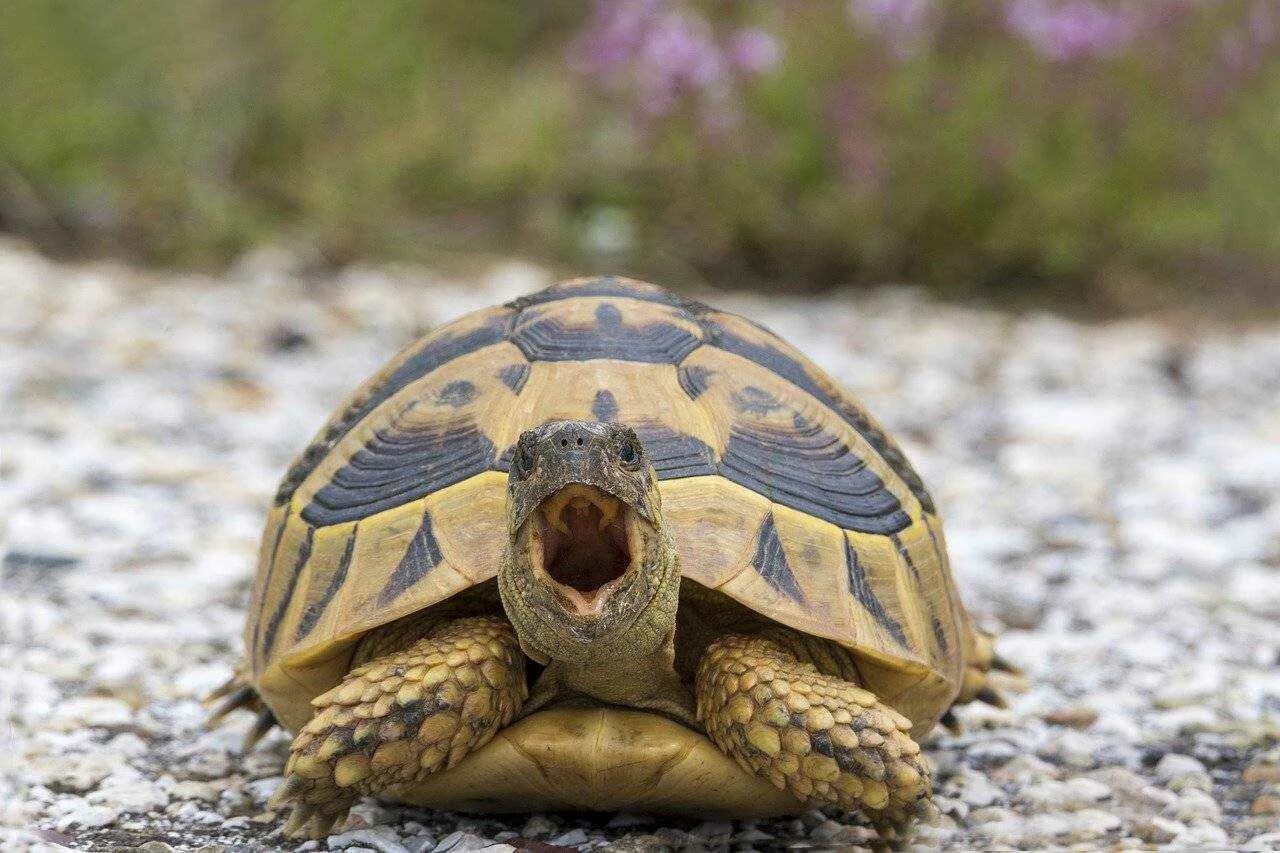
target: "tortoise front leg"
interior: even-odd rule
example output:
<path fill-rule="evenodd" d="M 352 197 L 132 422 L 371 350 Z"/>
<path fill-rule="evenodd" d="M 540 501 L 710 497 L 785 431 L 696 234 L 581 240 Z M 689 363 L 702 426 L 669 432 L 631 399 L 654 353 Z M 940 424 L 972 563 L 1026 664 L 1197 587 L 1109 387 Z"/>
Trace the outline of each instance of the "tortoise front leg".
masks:
<path fill-rule="evenodd" d="M 292 805 L 292 812 L 283 834 L 323 838 L 361 795 L 375 795 L 413 782 L 456 763 L 487 741 L 513 718 L 527 695 L 523 658 L 510 623 L 498 617 L 482 616 L 452 619 L 427 629 L 426 635 L 397 651 L 381 654 L 351 671 L 338 686 L 313 700 L 316 713 L 295 738 L 285 772 L 286 780 L 272 801 L 273 805 Z"/>
<path fill-rule="evenodd" d="M 711 643 L 701 660 L 696 677 L 698 716 L 712 740 L 747 770 L 765 778 L 805 802 L 863 809 L 876 823 L 899 823 L 918 810 L 931 794 L 929 772 L 919 746 L 909 737 L 910 721 L 878 700 L 872 693 L 842 679 L 821 674 L 812 664 L 799 661 L 779 643 L 759 635 L 727 635 Z"/>

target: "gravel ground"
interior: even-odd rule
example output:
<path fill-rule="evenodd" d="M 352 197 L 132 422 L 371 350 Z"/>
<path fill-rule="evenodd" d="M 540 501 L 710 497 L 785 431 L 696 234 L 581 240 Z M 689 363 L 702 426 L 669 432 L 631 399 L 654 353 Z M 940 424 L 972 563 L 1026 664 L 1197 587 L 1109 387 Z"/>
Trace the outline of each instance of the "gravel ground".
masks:
<path fill-rule="evenodd" d="M 1278 849 L 1280 839 L 1280 328 L 1176 330 L 1150 321 L 1085 325 L 1045 316 L 1016 317 L 937 304 L 911 290 L 801 301 L 720 295 L 714 301 L 768 323 L 854 387 L 908 447 L 946 514 L 954 568 L 970 607 L 1001 634 L 1002 652 L 1026 671 L 1006 711 L 977 705 L 961 711 L 965 735 L 938 734 L 928 745 L 942 817 L 906 842 L 921 849 Z M 0 415 L 5 536 L 0 614 L 0 849 L 277 849 L 277 818 L 264 804 L 279 779 L 288 739 L 278 732 L 248 756 L 237 749 L 248 719 L 205 733 L 198 697 L 225 678 L 235 660 L 264 507 L 288 461 L 343 396 L 414 334 L 462 312 L 542 286 L 546 272 L 512 263 L 465 281 L 405 269 L 358 269 L 317 280 L 284 254 L 259 252 L 223 279 L 154 275 L 109 265 L 62 266 L 10 245 L 0 247 Z M 820 811 L 777 822 L 673 822 L 634 815 L 546 816 L 498 820 L 386 807 L 367 800 L 336 836 L 301 849 L 412 851 L 607 849 L 858 849 L 875 839 L 854 817 Z"/>

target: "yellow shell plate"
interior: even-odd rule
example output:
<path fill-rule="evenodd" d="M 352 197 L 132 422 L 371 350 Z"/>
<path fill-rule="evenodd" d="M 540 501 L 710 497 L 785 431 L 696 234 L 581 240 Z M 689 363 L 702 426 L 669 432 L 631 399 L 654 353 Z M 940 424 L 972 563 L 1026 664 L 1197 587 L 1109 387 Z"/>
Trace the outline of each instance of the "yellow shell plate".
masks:
<path fill-rule="evenodd" d="M 543 710 L 498 732 L 494 739 L 453 768 L 432 775 L 397 795 L 394 799 L 431 808 L 482 812 L 595 810 L 679 814 L 700 817 L 763 817 L 803 811 L 803 804 L 765 780 L 747 773 L 702 735 L 665 718 L 648 713 L 604 708 Z"/>

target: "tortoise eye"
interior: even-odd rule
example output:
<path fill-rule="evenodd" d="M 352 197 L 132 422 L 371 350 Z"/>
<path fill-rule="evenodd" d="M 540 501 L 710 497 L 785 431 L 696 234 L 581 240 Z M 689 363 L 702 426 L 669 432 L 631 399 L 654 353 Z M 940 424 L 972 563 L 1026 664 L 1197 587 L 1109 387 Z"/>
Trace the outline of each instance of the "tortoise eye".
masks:
<path fill-rule="evenodd" d="M 640 450 L 638 443 L 634 438 L 624 439 L 618 450 L 618 457 L 623 465 L 630 468 L 637 466 L 641 459 Z"/>

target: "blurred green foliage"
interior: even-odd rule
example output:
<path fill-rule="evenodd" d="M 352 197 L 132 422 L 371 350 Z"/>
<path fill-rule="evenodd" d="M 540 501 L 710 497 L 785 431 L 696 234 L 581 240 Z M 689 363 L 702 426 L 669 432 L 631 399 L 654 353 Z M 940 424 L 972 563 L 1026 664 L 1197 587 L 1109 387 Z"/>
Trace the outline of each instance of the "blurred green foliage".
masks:
<path fill-rule="evenodd" d="M 857 3 L 757 4 L 433 2 L 50 0 L 9 0 L 0 37 L 0 225 L 58 250 L 123 253 L 157 263 L 214 266 L 263 241 L 308 241 L 335 263 L 366 255 L 420 255 L 441 249 L 530 252 L 580 267 L 612 267 L 664 278 L 775 282 L 792 289 L 893 280 L 923 282 L 953 296 L 982 291 L 1048 292 L 1120 307 L 1163 292 L 1247 293 L 1273 299 L 1280 256 L 1280 69 L 1272 41 L 1260 42 L 1256 4 L 1168 2 L 1169 12 L 1115 49 L 1056 57 L 1010 31 L 1009 4 L 968 0 L 932 7 L 928 18 L 857 17 Z M 777 56 L 746 73 L 729 67 L 733 33 L 753 33 L 776 45 Z M 655 108 L 652 76 L 679 60 L 696 68 Z M 668 28 L 654 36 L 647 15 Z"/>

